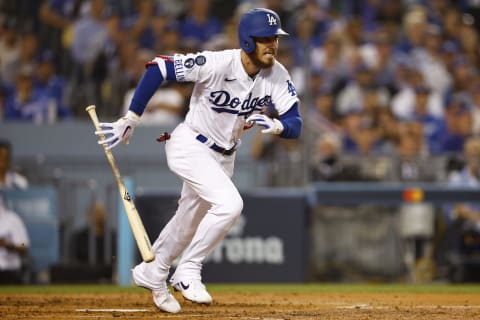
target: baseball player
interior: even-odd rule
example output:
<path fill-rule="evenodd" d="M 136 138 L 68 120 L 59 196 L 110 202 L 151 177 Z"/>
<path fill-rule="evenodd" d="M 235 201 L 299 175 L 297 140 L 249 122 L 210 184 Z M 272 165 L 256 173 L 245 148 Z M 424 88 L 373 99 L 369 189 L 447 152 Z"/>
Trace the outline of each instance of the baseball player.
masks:
<path fill-rule="evenodd" d="M 4 205 L 3 196 L 0 187 L 0 285 L 5 284 L 22 284 L 22 274 L 21 270 L 22 266 L 22 258 L 28 254 L 30 243 L 28 232 L 26 227 L 20 216 L 15 212 L 10 210 Z"/>
<path fill-rule="evenodd" d="M 207 51 L 191 54 L 168 56 L 158 56 L 148 63 L 145 72 L 136 89 L 129 108 L 124 117 L 113 123 L 100 123 L 101 129 L 96 134 L 106 136 L 98 142 L 112 148 L 121 141 L 127 142 L 140 118 L 148 101 L 163 81 L 195 82 L 189 108 L 185 121 L 176 127 L 166 142 L 166 155 L 169 168 L 184 181 L 176 213 L 166 225 L 153 245 L 156 260 L 149 263 L 142 262 L 133 269 L 133 279 L 136 285 L 152 290 L 154 303 L 160 310 L 172 313 L 180 312 L 181 307 L 169 290 L 166 283 L 172 261 L 182 254 L 174 273 L 169 280 L 174 289 L 180 291 L 185 299 L 202 304 L 211 304 L 213 300 L 201 280 L 202 261 L 222 240 L 242 212 L 243 200 L 231 179 L 233 172 L 235 152 L 240 145 L 240 137 L 245 129 L 256 124 L 262 127 L 262 133 L 278 135 L 283 138 L 292 139 L 300 137 L 302 127 L 302 121 L 299 110 L 297 93 L 288 72 L 275 58 L 277 53 L 279 36 L 289 35 L 281 28 L 279 16 L 274 11 L 260 8 L 248 11 L 241 17 L 238 28 L 240 49 L 217 51 Z M 262 111 L 267 109 L 274 110 L 277 117 L 271 117 Z"/>

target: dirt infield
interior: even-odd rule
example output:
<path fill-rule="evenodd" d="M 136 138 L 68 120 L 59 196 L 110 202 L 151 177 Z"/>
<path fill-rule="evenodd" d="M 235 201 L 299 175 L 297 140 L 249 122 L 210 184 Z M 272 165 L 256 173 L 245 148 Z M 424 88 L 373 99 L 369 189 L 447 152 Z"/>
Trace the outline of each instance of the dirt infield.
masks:
<path fill-rule="evenodd" d="M 41 294 L 12 294 L 0 293 L 0 319 L 6 320 L 15 319 L 162 319 L 210 319 L 281 320 L 320 319 L 324 320 L 363 319 L 367 320 L 378 319 L 430 319 L 446 320 L 459 319 L 480 319 L 480 294 L 427 293 L 298 293 L 220 292 L 212 292 L 215 302 L 210 306 L 203 306 L 185 302 L 178 293 L 174 293 L 182 305 L 182 311 L 178 314 L 166 314 L 158 311 L 154 306 L 149 292 L 144 290 L 136 292 L 90 294 L 92 293 L 62 294 L 55 293 Z"/>

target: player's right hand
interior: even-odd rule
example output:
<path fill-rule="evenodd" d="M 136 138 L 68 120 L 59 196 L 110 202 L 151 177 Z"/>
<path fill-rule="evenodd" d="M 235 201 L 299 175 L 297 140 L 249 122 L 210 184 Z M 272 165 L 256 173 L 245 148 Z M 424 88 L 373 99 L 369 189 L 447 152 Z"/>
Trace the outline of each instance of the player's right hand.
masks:
<path fill-rule="evenodd" d="M 100 123 L 99 125 L 101 129 L 94 132 L 100 139 L 97 143 L 102 145 L 106 144 L 106 149 L 109 150 L 116 146 L 122 141 L 128 144 L 129 139 L 133 133 L 135 127 L 140 121 L 140 117 L 135 113 L 131 111 L 128 111 L 125 116 L 121 118 L 115 122 L 111 123 Z"/>

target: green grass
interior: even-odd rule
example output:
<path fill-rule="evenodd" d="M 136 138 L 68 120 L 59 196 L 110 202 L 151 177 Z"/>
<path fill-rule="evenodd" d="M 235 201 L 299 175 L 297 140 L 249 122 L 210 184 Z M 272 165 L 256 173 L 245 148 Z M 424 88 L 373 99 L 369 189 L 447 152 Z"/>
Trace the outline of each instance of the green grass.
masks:
<path fill-rule="evenodd" d="M 207 284 L 209 291 L 214 292 L 286 292 L 309 293 L 446 293 L 453 294 L 457 293 L 472 294 L 480 294 L 480 284 L 425 284 L 419 285 L 397 284 L 345 284 L 323 283 L 315 283 L 313 284 Z M 141 292 L 145 289 L 134 287 L 122 287 L 113 285 L 31 285 L 29 286 L 0 286 L 0 294 L 32 294 L 87 293 L 118 293 Z"/>
<path fill-rule="evenodd" d="M 217 291 L 269 292 L 287 292 L 310 293 L 360 293 L 364 292 L 367 293 L 463 293 L 480 294 L 480 284 L 464 284 L 460 285 L 442 284 L 425 284 L 419 285 L 397 284 L 348 284 L 326 283 L 315 283 L 313 284 L 264 284 L 246 285 L 240 284 L 230 285 L 226 284 L 222 285 L 210 285 L 208 290 Z"/>

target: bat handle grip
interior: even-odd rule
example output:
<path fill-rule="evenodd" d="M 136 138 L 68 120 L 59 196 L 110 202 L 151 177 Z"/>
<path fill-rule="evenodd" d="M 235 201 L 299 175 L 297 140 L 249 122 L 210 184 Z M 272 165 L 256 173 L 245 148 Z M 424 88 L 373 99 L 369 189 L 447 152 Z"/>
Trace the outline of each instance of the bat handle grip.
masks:
<path fill-rule="evenodd" d="M 100 124 L 96 111 L 96 106 L 94 105 L 89 105 L 85 110 L 89 115 L 93 123 L 96 130 L 100 130 Z"/>

